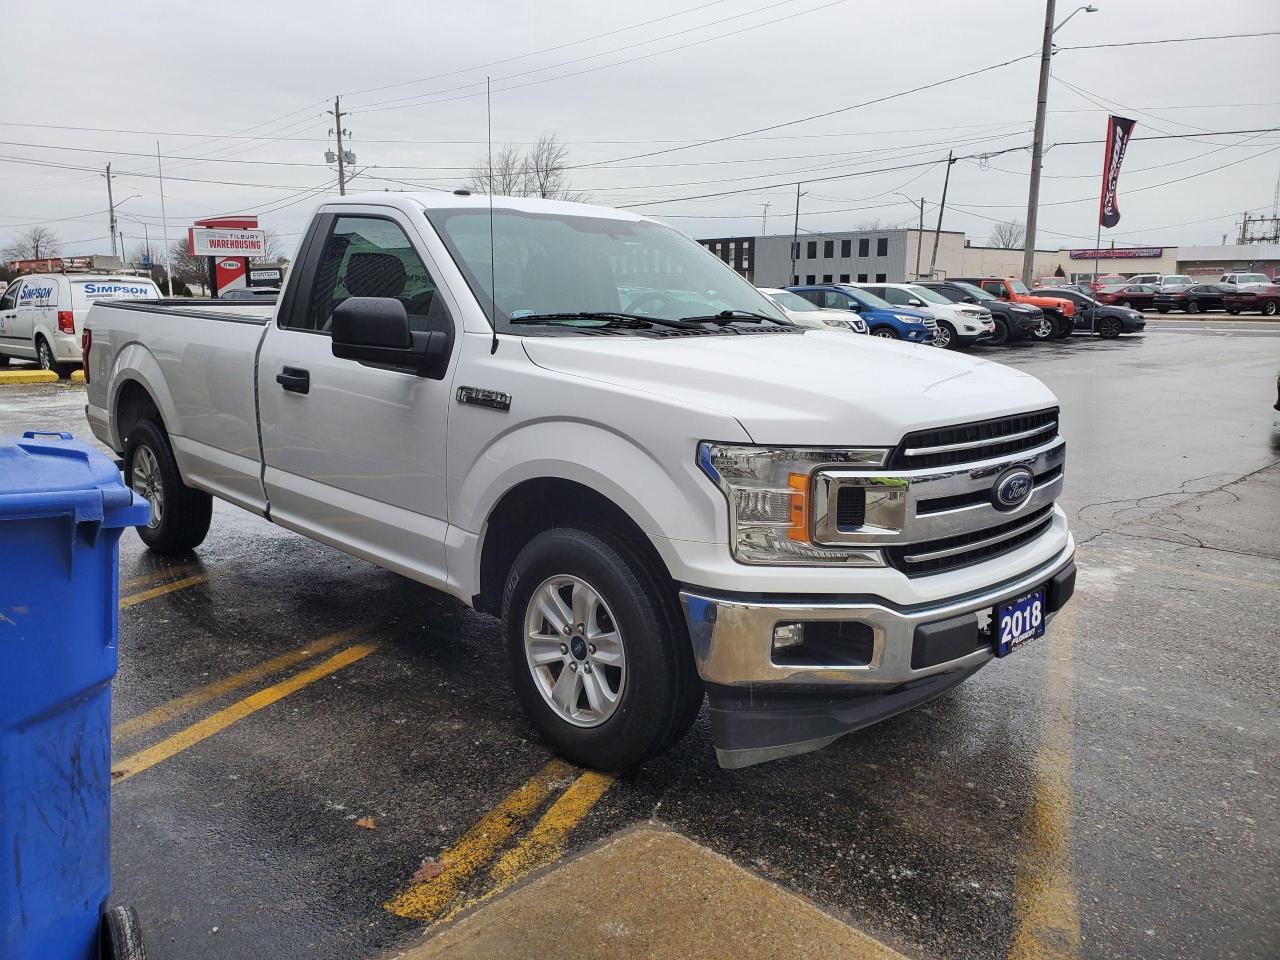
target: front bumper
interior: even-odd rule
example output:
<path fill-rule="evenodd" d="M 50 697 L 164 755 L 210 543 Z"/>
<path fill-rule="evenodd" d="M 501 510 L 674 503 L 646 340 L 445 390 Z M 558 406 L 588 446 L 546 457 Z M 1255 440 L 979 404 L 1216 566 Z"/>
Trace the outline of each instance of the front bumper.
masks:
<path fill-rule="evenodd" d="M 699 673 L 707 685 L 718 758 L 721 766 L 734 768 L 818 749 L 844 734 L 886 718 L 936 696 L 970 676 L 994 657 L 994 646 L 986 627 L 987 614 L 997 605 L 1045 584 L 1049 618 L 1066 603 L 1074 590 L 1075 570 L 1072 544 L 1047 562 L 1016 578 L 978 592 L 931 604 L 902 607 L 876 597 L 822 598 L 717 596 L 688 587 L 680 593 Z M 814 657 L 774 657 L 774 627 L 788 623 L 841 625 Z"/>

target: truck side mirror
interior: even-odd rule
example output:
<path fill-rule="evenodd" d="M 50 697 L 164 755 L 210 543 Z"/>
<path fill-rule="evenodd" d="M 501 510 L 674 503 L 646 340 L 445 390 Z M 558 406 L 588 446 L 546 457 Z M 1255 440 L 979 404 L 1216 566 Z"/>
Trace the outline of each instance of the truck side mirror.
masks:
<path fill-rule="evenodd" d="M 448 336 L 440 331 L 411 331 L 405 305 L 397 299 L 386 297 L 352 297 L 345 300 L 334 309 L 331 322 L 332 351 L 334 356 L 381 368 L 411 371 L 420 376 L 432 376 L 448 346 Z"/>

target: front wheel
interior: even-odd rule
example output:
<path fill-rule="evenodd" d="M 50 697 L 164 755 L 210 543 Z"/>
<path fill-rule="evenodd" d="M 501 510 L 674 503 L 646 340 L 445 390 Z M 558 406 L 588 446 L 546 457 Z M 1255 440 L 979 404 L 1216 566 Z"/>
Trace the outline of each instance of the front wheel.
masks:
<path fill-rule="evenodd" d="M 51 347 L 46 339 L 41 336 L 37 338 L 36 344 L 37 362 L 40 369 L 54 372 L 62 379 L 66 379 L 69 375 L 72 368 L 68 365 L 57 362 Z"/>
<path fill-rule="evenodd" d="M 994 328 L 991 337 L 985 341 L 986 345 L 1001 346 L 1006 344 L 1010 341 L 1011 337 L 1009 326 L 1002 319 L 996 318 L 994 321 Z"/>
<path fill-rule="evenodd" d="M 1053 337 L 1055 330 L 1055 325 L 1053 320 L 1049 317 L 1045 316 L 1036 327 L 1032 329 L 1031 334 L 1032 339 L 1041 342 L 1047 341 Z"/>
<path fill-rule="evenodd" d="M 1228 308 L 1227 312 L 1232 315 L 1239 315 L 1241 312 L 1241 308 L 1232 307 Z"/>
<path fill-rule="evenodd" d="M 562 756 L 579 765 L 606 770 L 623 770 L 656 755 L 685 734 L 700 708 L 703 692 L 687 634 L 670 582 L 628 544 L 605 532 L 563 527 L 542 532 L 526 545 L 515 560 L 504 591 L 503 625 L 513 686 L 526 713 Z"/>
<path fill-rule="evenodd" d="M 1278 311 L 1277 301 L 1273 300 L 1269 300 L 1264 303 L 1261 311 L 1264 316 L 1275 316 Z"/>
<path fill-rule="evenodd" d="M 140 537 L 151 550 L 163 554 L 185 553 L 203 542 L 210 526 L 213 501 L 209 494 L 189 487 L 183 482 L 167 436 L 162 427 L 152 420 L 143 420 L 136 425 L 125 441 L 125 480 L 127 485 L 151 503 L 151 518 L 149 524 L 137 528 Z"/>
<path fill-rule="evenodd" d="M 1101 337 L 1109 339 L 1119 337 L 1123 331 L 1123 325 L 1119 319 L 1112 317 L 1106 317 L 1101 320 L 1098 325 L 1098 331 Z"/>
<path fill-rule="evenodd" d="M 871 334 L 872 336 L 886 339 L 899 339 L 898 334 L 889 327 L 877 327 L 872 330 Z"/>
<path fill-rule="evenodd" d="M 1200 313 L 1200 302 L 1192 300 L 1187 304 L 1186 311 L 1189 314 L 1196 314 Z"/>
<path fill-rule="evenodd" d="M 930 342 L 933 346 L 943 349 L 955 349 L 958 345 L 958 341 L 954 329 L 948 324 L 944 322 L 939 322 L 934 336 Z"/>

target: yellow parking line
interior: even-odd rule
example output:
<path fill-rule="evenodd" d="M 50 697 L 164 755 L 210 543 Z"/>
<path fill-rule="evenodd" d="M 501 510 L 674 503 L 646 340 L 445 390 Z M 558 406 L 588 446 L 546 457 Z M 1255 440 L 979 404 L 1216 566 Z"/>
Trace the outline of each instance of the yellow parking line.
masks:
<path fill-rule="evenodd" d="M 208 580 L 208 573 L 200 573 L 185 578 L 144 590 L 123 598 L 119 602 L 120 609 L 126 609 L 136 604 L 204 582 Z"/>
<path fill-rule="evenodd" d="M 561 780 L 571 775 L 575 768 L 561 760 L 553 759 L 485 815 L 439 858 L 442 870 L 435 878 L 414 884 L 385 904 L 385 909 L 399 917 L 429 921 L 437 920 L 460 909 L 463 901 L 462 885 L 493 856 L 525 820 L 538 810 Z"/>
<path fill-rule="evenodd" d="M 1072 810 L 1071 769 L 1072 765 L 1074 706 L 1073 694 L 1077 607 L 1069 605 L 1056 617 L 1049 631 L 1049 672 L 1043 703 L 1044 717 L 1036 760 L 1036 789 L 1026 823 L 1027 846 L 1014 883 L 1015 928 L 1008 952 L 1009 960 L 1074 960 L 1081 955 L 1081 935 L 1077 894 L 1072 874 L 1069 844 Z"/>
<path fill-rule="evenodd" d="M 569 834 L 615 782 L 616 776 L 590 771 L 581 774 L 550 807 L 524 838 L 498 861 L 490 873 L 491 888 L 479 899 L 488 899 L 534 870 L 559 860 L 563 854 Z"/>
<path fill-rule="evenodd" d="M 164 580 L 183 575 L 188 575 L 197 569 L 197 564 L 185 563 L 158 569 L 131 577 L 120 582 L 120 590 L 123 592 Z"/>
<path fill-rule="evenodd" d="M 119 742 L 146 732 L 175 719 L 210 701 L 330 650 L 351 638 L 357 632 L 354 628 L 330 634 L 296 649 L 274 657 L 254 666 L 186 693 L 139 715 L 122 721 L 113 727 L 112 736 L 113 742 Z"/>
<path fill-rule="evenodd" d="M 326 660 L 287 679 L 257 692 L 176 733 L 168 738 L 129 757 L 113 767 L 111 776 L 114 783 L 119 783 L 218 733 L 234 723 L 302 688 L 370 654 L 377 648 L 377 644 L 366 643 L 353 645 Z"/>

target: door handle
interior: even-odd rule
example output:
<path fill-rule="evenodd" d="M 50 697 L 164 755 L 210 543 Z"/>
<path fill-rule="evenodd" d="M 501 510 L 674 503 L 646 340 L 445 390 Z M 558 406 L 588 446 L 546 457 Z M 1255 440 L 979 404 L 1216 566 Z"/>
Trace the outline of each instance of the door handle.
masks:
<path fill-rule="evenodd" d="M 276 381 L 285 391 L 303 394 L 309 393 L 310 377 L 308 370 L 286 366 L 276 377 Z"/>

